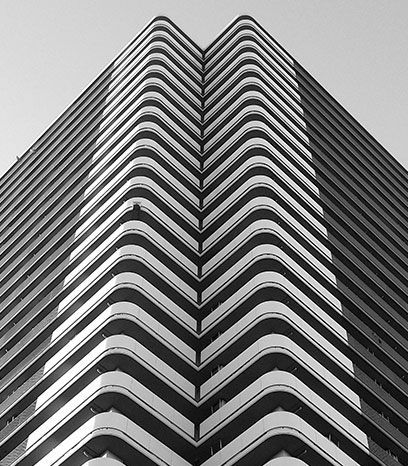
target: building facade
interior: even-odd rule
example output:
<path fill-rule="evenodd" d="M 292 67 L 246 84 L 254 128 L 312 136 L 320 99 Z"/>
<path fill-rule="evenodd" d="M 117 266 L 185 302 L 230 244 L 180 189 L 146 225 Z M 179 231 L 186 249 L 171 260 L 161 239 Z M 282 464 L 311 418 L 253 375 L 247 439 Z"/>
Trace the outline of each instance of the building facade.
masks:
<path fill-rule="evenodd" d="M 136 37 L 0 180 L 0 389 L 0 465 L 76 466 L 163 465 L 181 466 L 262 465 L 408 465 L 408 324 L 407 172 L 253 19 L 243 15 L 232 22 L 204 52 L 167 18 L 157 17 Z"/>

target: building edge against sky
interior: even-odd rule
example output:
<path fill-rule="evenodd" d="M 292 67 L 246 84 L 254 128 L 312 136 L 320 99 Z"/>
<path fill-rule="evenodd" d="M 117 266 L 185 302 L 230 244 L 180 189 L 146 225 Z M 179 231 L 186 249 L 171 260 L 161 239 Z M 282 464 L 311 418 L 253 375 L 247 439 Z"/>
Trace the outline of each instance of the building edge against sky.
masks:
<path fill-rule="evenodd" d="M 269 464 L 408 465 L 407 306 L 407 172 L 253 19 L 244 15 L 234 20 L 204 52 L 167 18 L 154 18 L 0 180 L 0 291 L 2 298 L 0 318 L 0 453 L 0 465 L 79 465 L 158 464 L 185 465 Z"/>

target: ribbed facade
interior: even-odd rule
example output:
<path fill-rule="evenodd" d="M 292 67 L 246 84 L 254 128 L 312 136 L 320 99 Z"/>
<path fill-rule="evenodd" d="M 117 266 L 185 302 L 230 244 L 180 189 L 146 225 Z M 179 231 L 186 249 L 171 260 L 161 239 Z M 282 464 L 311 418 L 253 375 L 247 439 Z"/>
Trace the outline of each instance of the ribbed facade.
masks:
<path fill-rule="evenodd" d="M 177 466 L 408 465 L 408 272 L 408 174 L 331 96 L 252 19 L 243 15 L 232 22 L 204 52 L 169 20 L 158 16 L 136 37 L 0 180 L 0 465 L 76 466 L 165 465 Z"/>

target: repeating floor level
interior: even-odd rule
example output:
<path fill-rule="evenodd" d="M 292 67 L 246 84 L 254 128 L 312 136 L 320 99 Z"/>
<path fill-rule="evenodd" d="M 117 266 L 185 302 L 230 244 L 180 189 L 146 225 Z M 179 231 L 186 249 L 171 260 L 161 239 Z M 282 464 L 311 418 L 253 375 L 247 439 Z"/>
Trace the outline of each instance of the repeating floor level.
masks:
<path fill-rule="evenodd" d="M 0 466 L 43 466 L 154 466 L 298 466 L 408 465 L 408 173 L 253 19 L 244 15 L 234 20 L 205 51 L 199 48 L 167 18 L 157 17 L 130 43 L 0 180 Z"/>

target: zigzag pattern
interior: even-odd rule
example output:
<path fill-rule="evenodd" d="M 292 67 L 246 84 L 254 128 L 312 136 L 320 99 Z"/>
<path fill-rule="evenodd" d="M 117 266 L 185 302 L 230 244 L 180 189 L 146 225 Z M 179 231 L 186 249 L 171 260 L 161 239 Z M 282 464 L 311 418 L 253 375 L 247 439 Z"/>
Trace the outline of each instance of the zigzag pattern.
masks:
<path fill-rule="evenodd" d="M 204 52 L 167 18 L 156 17 L 112 62 L 0 181 L 0 296 L 0 465 L 42 466 L 189 465 L 408 465 L 407 307 L 407 174 L 253 19 L 243 15 L 232 22 Z"/>

